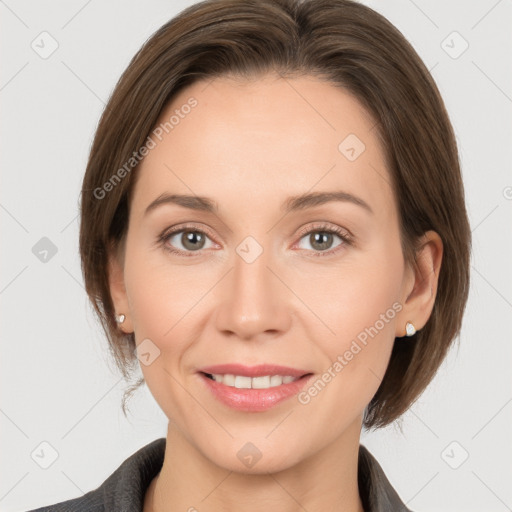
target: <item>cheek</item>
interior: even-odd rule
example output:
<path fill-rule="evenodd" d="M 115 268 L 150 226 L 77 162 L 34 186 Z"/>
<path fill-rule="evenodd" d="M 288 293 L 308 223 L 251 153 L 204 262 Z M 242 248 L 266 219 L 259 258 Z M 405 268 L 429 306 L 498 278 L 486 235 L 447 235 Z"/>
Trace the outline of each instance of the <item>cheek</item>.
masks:
<path fill-rule="evenodd" d="M 400 248 L 390 244 L 363 251 L 351 253 L 337 265 L 321 267 L 306 281 L 301 276 L 297 276 L 296 290 L 300 290 L 301 297 L 307 298 L 307 304 L 325 326 L 325 335 L 319 339 L 327 339 L 330 346 L 335 339 L 342 343 L 357 337 L 361 333 L 376 324 L 379 331 L 391 330 L 395 317 L 401 306 L 398 302 L 401 296 L 401 289 L 404 269 Z"/>
<path fill-rule="evenodd" d="M 339 283 L 326 281 L 324 291 L 327 291 L 328 301 L 325 293 L 318 294 L 319 304 L 324 304 L 323 308 L 318 314 L 334 332 L 329 334 L 327 330 L 320 329 L 328 335 L 319 336 L 320 330 L 317 323 L 315 339 L 324 356 L 324 365 L 323 372 L 299 398 L 316 422 L 321 427 L 326 438 L 335 436 L 360 414 L 375 395 L 387 368 L 395 337 L 396 317 L 402 307 L 397 298 L 399 297 L 400 269 L 399 265 L 394 269 L 387 267 L 387 271 L 371 271 L 367 265 L 364 273 L 350 272 Z"/>
<path fill-rule="evenodd" d="M 141 357 L 140 367 L 147 386 L 154 398 L 166 415 L 179 423 L 183 417 L 187 417 L 187 405 L 190 406 L 190 396 L 184 391 L 180 366 L 184 357 L 197 335 L 200 322 L 197 316 L 199 310 L 198 301 L 211 285 L 205 275 L 206 281 L 192 271 L 192 267 L 173 267 L 162 252 L 138 250 L 135 245 L 131 248 L 127 245 L 125 265 L 125 282 L 136 338 L 136 344 L 149 351 L 151 360 L 146 365 Z M 204 282 L 204 288 L 199 284 Z M 149 344 L 146 339 L 152 340 Z"/>
<path fill-rule="evenodd" d="M 174 374 L 181 371 L 183 366 L 190 367 L 190 349 L 201 337 L 209 316 L 205 312 L 205 306 L 212 289 L 219 280 L 209 265 L 177 265 L 172 263 L 163 249 L 149 251 L 140 248 L 134 243 L 131 248 L 127 243 L 125 266 L 125 275 L 126 287 L 137 345 L 147 338 L 155 344 L 159 351 L 157 365 L 142 367 L 143 372 L 149 377 L 158 367 L 166 369 Z M 169 378 L 161 375 L 165 381 Z"/>
<path fill-rule="evenodd" d="M 397 316 L 403 307 L 400 302 L 402 281 L 404 269 L 400 245 L 390 242 L 382 242 L 372 250 L 358 253 L 346 261 L 347 265 L 340 265 L 336 271 L 316 282 L 317 286 L 311 287 L 308 296 L 315 311 L 327 328 L 322 328 L 325 336 L 314 336 L 326 356 L 326 369 L 338 362 L 337 367 L 330 370 L 340 377 L 333 379 L 338 383 L 333 386 L 347 400 L 369 401 L 377 389 L 384 374 L 387 366 L 395 338 Z"/>
<path fill-rule="evenodd" d="M 190 322 L 194 315 L 194 307 L 203 293 L 200 286 L 201 280 L 194 276 L 193 284 L 187 276 L 193 277 L 190 267 L 174 267 L 170 264 L 161 250 L 147 251 L 139 250 L 135 247 L 127 246 L 125 266 L 125 277 L 126 287 L 137 343 L 146 338 L 151 339 L 162 351 L 175 353 L 181 351 L 184 338 L 178 334 L 190 326 Z"/>

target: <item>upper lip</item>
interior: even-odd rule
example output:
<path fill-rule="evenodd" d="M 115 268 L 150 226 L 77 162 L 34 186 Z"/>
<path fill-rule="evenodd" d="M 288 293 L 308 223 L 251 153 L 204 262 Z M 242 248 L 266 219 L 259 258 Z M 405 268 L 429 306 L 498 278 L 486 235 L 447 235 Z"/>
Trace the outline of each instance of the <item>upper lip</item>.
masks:
<path fill-rule="evenodd" d="M 240 364 L 222 364 L 204 367 L 199 369 L 200 372 L 208 374 L 229 374 L 243 376 L 254 377 L 272 375 L 288 376 L 297 377 L 301 377 L 312 372 L 305 370 L 278 365 L 268 364 L 263 364 L 252 366 L 247 366 Z"/>

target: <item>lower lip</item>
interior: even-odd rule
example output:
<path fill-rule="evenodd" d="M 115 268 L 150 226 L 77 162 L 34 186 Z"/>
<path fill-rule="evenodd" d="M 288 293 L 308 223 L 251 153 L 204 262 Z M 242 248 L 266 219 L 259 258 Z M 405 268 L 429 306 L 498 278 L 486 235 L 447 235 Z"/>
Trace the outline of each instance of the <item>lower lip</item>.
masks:
<path fill-rule="evenodd" d="M 298 394 L 313 375 L 304 376 L 293 382 L 265 389 L 241 389 L 234 387 L 225 385 L 209 378 L 201 372 L 199 375 L 216 398 L 227 406 L 237 410 L 251 412 L 266 411 L 281 402 Z"/>

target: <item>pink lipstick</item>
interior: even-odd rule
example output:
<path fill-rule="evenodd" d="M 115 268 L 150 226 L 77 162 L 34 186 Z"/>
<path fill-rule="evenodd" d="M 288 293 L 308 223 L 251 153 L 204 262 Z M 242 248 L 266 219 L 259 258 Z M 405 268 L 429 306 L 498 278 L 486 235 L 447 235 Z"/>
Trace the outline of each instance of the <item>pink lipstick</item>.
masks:
<path fill-rule="evenodd" d="M 313 375 L 310 371 L 278 365 L 265 364 L 254 366 L 246 366 L 239 364 L 225 364 L 205 367 L 200 369 L 198 373 L 208 389 L 218 400 L 230 407 L 241 411 L 252 412 L 259 412 L 267 410 L 281 402 L 299 393 Z"/>

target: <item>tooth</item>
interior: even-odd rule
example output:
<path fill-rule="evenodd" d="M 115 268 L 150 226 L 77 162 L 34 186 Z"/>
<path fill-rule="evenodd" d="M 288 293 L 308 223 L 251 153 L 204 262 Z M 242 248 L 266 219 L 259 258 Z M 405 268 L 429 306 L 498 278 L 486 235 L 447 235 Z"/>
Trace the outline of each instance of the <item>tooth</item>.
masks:
<path fill-rule="evenodd" d="M 255 389 L 265 389 L 269 387 L 270 385 L 270 376 L 259 376 L 261 377 L 256 377 L 252 378 L 252 388 Z"/>
<path fill-rule="evenodd" d="M 270 377 L 270 387 L 275 387 L 281 385 L 283 382 L 283 378 L 280 376 L 278 375 L 274 375 Z"/>
<path fill-rule="evenodd" d="M 251 387 L 251 378 L 246 376 L 236 376 L 234 386 L 237 388 L 242 389 L 250 389 Z"/>
<path fill-rule="evenodd" d="M 225 385 L 242 389 L 266 389 L 290 383 L 298 379 L 292 376 L 270 375 L 254 377 L 253 378 L 246 376 L 241 376 L 230 374 L 211 374 L 214 381 L 221 383 Z"/>
<path fill-rule="evenodd" d="M 235 386 L 235 376 L 231 374 L 224 374 L 222 378 L 222 383 L 229 386 Z"/>

